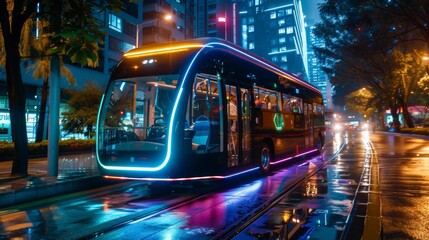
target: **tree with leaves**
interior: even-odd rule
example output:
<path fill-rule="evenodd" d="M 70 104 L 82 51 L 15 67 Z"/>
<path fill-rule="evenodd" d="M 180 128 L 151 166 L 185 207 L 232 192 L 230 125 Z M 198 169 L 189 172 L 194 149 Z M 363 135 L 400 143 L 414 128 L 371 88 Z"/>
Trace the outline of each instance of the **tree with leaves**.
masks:
<path fill-rule="evenodd" d="M 37 38 L 35 37 L 31 38 L 31 46 L 32 50 L 29 54 L 34 54 L 35 58 L 31 58 L 28 60 L 30 65 L 28 69 L 32 71 L 32 74 L 35 79 L 42 79 L 43 82 L 42 87 L 42 93 L 40 101 L 39 113 L 39 117 L 37 123 L 37 127 L 36 131 L 35 142 L 41 142 L 43 139 L 43 135 L 45 131 L 45 120 L 47 103 L 48 91 L 48 87 L 50 68 L 50 64 L 51 60 L 48 52 L 50 48 L 49 33 L 45 33 L 46 26 L 49 26 L 46 21 L 37 20 L 32 25 L 37 27 L 39 37 Z M 64 65 L 63 60 L 60 63 L 60 71 L 61 75 L 65 78 L 70 85 L 76 85 L 76 80 L 73 76 L 72 72 Z"/>
<path fill-rule="evenodd" d="M 83 133 L 86 137 L 91 138 L 95 136 L 94 125 L 95 127 L 96 123 L 99 106 L 103 92 L 103 89 L 95 85 L 91 82 L 88 82 L 83 90 L 66 90 L 71 97 L 68 101 L 68 112 L 63 112 L 64 118 L 62 121 L 63 124 L 62 129 L 68 133 Z"/>
<path fill-rule="evenodd" d="M 372 115 L 375 111 L 371 103 L 374 99 L 374 95 L 369 91 L 365 88 L 360 88 L 362 89 L 357 90 L 346 96 L 346 106 L 348 109 L 352 109 L 356 110 L 359 114 L 364 115 Z"/>
<path fill-rule="evenodd" d="M 29 19 L 38 17 L 47 19 L 49 21 L 51 16 L 56 14 L 62 16 L 54 21 L 49 22 L 51 26 L 58 26 L 51 28 L 50 48 L 49 53 L 58 56 L 66 56 L 70 58 L 72 62 L 82 64 L 83 66 L 96 64 L 98 57 L 98 42 L 102 41 L 103 35 L 101 31 L 104 27 L 103 23 L 98 21 L 94 16 L 96 9 L 119 9 L 121 5 L 121 0 L 60 0 L 56 1 L 42 0 L 10 0 L 6 1 L 0 1 L 0 28 L 5 60 L 6 78 L 8 94 L 12 134 L 12 139 L 14 143 L 14 156 L 11 174 L 28 175 L 28 144 L 25 115 L 26 109 L 26 102 L 24 85 L 22 79 L 20 64 L 21 64 L 21 54 L 19 50 L 22 43 L 23 26 Z M 39 4 L 41 12 L 36 11 Z"/>
<path fill-rule="evenodd" d="M 374 1 L 370 0 L 356 1 L 349 0 L 341 1 L 334 1 L 328 0 L 319 6 L 322 22 L 316 25 L 315 35 L 325 40 L 325 47 L 320 47 L 315 49 L 317 55 L 324 64 L 323 68 L 328 75 L 335 89 L 345 89 L 353 81 L 353 88 L 349 88 L 345 95 L 363 87 L 372 92 L 377 99 L 378 107 L 388 106 L 391 110 L 395 126 L 399 127 L 399 110 L 407 107 L 409 93 L 418 90 L 414 80 L 419 80 L 419 73 L 412 71 L 411 63 L 408 59 L 417 60 L 408 56 L 421 47 L 423 28 L 416 28 L 416 24 L 404 14 L 396 17 L 393 13 L 397 10 L 398 2 L 405 3 L 405 1 Z M 377 112 L 384 112 L 383 109 L 377 109 Z M 421 2 L 416 0 L 412 2 Z"/>

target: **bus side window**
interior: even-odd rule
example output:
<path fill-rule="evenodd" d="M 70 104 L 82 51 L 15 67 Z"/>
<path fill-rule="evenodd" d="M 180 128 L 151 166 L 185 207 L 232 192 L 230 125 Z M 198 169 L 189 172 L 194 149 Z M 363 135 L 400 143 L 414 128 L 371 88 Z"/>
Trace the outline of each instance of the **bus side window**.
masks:
<path fill-rule="evenodd" d="M 195 133 L 192 140 L 193 151 L 198 154 L 202 154 L 220 151 L 220 138 L 221 134 L 219 130 L 223 129 L 219 127 L 221 113 L 219 93 L 220 81 L 216 75 L 214 75 L 203 73 L 196 73 L 194 81 L 191 96 L 190 113 L 186 114 L 191 118 L 190 127 Z"/>

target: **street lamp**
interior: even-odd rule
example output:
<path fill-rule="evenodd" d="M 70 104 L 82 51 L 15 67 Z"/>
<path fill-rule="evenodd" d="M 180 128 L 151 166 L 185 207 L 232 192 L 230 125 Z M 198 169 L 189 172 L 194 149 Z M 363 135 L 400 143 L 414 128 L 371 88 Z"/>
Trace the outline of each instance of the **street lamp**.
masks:
<path fill-rule="evenodd" d="M 142 22 L 138 24 L 136 24 L 136 38 L 135 47 L 138 47 L 139 45 L 140 40 L 139 38 L 141 30 L 143 25 L 149 24 L 155 22 L 161 21 L 165 21 L 167 22 L 171 21 L 173 17 L 172 16 L 171 14 L 167 14 L 160 17 L 157 17 L 157 18 Z"/>
<path fill-rule="evenodd" d="M 224 37 L 226 41 L 227 39 L 227 24 L 226 17 L 219 17 L 218 20 L 218 22 L 220 22 L 224 23 Z"/>

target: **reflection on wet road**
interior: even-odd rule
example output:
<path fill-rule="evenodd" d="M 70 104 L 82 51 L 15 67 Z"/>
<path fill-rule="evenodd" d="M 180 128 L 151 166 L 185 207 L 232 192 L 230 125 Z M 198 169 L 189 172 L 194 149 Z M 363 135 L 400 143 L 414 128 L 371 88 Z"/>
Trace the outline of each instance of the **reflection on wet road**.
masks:
<path fill-rule="evenodd" d="M 382 207 L 382 214 L 383 234 L 386 239 L 428 239 L 429 231 L 429 138 L 421 139 L 389 135 L 376 134 L 371 139 L 377 151 L 378 159 L 380 167 L 380 186 L 383 206 Z"/>
<path fill-rule="evenodd" d="M 289 239 L 337 239 L 340 237 L 348 216 L 352 208 L 353 200 L 358 183 L 362 172 L 363 160 L 366 151 L 365 146 L 360 133 L 348 133 L 344 136 L 338 133 L 333 136 L 333 150 L 337 150 L 344 137 L 348 144 L 344 150 L 332 161 L 316 174 L 303 184 L 287 197 L 282 200 L 280 204 L 270 211 L 240 234 L 236 239 L 276 239 L 280 238 Z"/>
<path fill-rule="evenodd" d="M 210 238 L 220 231 L 226 228 L 283 189 L 295 179 L 305 175 L 326 162 L 323 156 L 318 156 L 276 171 L 272 175 L 266 178 L 256 178 L 236 187 L 208 195 L 206 199 L 199 200 L 182 206 L 171 211 L 165 211 L 157 215 L 143 218 L 129 223 L 126 227 L 98 236 L 102 239 L 138 239 L 151 238 L 155 239 L 198 238 Z M 29 238 L 38 239 L 42 238 L 51 239 L 63 238 L 74 239 L 81 237 L 90 232 L 107 225 L 122 221 L 142 212 L 151 212 L 180 198 L 186 198 L 186 195 L 170 196 L 162 198 L 148 198 L 146 186 L 135 186 L 125 190 L 104 194 L 100 196 L 88 194 L 78 198 L 59 202 L 55 204 L 21 211 L 4 213 L 0 218 L 2 224 L 0 228 L 0 234 L 9 238 Z M 325 155 L 332 155 L 333 147 L 342 145 L 337 143 L 326 150 Z M 314 195 L 315 185 L 313 184 L 309 193 Z"/>
<path fill-rule="evenodd" d="M 380 134 L 370 134 L 363 132 L 347 132 L 328 136 L 330 141 L 322 155 L 290 164 L 286 168 L 274 170 L 272 174 L 265 178 L 254 177 L 225 190 L 205 195 L 197 200 L 160 212 L 156 212 L 163 207 L 197 193 L 192 191 L 166 195 L 162 198 L 149 196 L 147 186 L 140 183 L 133 185 L 124 185 L 123 189 L 100 194 L 88 192 L 83 195 L 62 200 L 60 197 L 55 204 L 41 204 L 18 211 L 10 211 L 0 212 L 0 239 L 22 238 L 27 239 L 76 239 L 94 231 L 127 220 L 126 225 L 97 236 L 98 239 L 211 239 L 288 186 L 297 179 L 321 167 L 322 169 L 297 188 L 277 205 L 238 235 L 235 239 L 276 239 L 287 236 L 291 239 L 338 239 L 342 233 L 351 210 L 356 192 L 368 156 L 368 140 L 372 141 L 377 153 L 380 166 L 380 181 L 383 203 L 383 227 L 386 238 L 424 239 L 428 232 L 429 227 L 426 220 L 429 216 L 429 149 L 427 140 L 413 139 Z M 328 162 L 328 158 L 341 149 L 341 152 Z"/>
<path fill-rule="evenodd" d="M 114 237 L 122 239 L 211 239 L 219 233 L 229 227 L 249 213 L 263 204 L 291 183 L 296 179 L 316 170 L 320 166 L 326 163 L 326 157 L 333 154 L 334 146 L 338 151 L 344 141 L 344 137 L 339 137 L 334 141 L 340 141 L 332 144 L 322 156 L 318 156 L 298 163 L 286 168 L 277 170 L 271 175 L 265 178 L 259 178 L 248 183 L 227 190 L 212 194 L 205 199 L 187 204 L 171 211 L 156 215 L 150 218 L 134 222 L 125 227 L 105 234 L 99 237 L 99 239 L 110 239 Z M 304 190 L 308 198 L 315 198 L 322 193 L 318 192 L 320 188 L 319 184 L 326 182 L 327 177 L 323 176 L 315 176 L 304 186 Z M 343 190 L 332 189 L 328 191 L 340 191 L 339 196 Z M 294 214 L 302 213 L 302 209 L 298 209 Z M 298 194 L 297 198 L 301 199 L 304 197 Z M 325 187 L 325 193 L 329 190 Z M 311 207 L 310 203 L 307 208 Z M 346 208 L 350 208 L 348 204 Z"/>

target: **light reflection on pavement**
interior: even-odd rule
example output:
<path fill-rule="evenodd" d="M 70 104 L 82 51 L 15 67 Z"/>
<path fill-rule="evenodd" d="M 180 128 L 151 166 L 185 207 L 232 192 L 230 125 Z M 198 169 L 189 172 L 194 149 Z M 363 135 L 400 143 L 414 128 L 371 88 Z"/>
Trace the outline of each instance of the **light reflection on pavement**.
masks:
<path fill-rule="evenodd" d="M 120 229 L 105 234 L 98 237 L 98 239 L 110 239 L 114 237 L 121 239 L 210 239 L 218 233 L 230 226 L 250 212 L 263 204 L 270 198 L 282 190 L 295 179 L 308 173 L 313 171 L 319 166 L 325 163 L 325 155 L 332 155 L 333 145 L 321 156 L 317 156 L 286 168 L 277 170 L 271 175 L 265 178 L 259 178 L 248 183 L 217 193 L 213 194 L 202 201 L 191 203 L 166 213 L 159 214 L 151 218 L 136 222 Z M 321 193 L 314 192 L 321 189 L 319 181 L 325 181 L 326 177 L 319 179 L 317 177 L 310 179 L 309 185 L 304 186 L 308 198 L 313 198 Z M 299 209 L 294 214 L 301 214 L 305 213 Z M 338 150 L 341 144 L 341 138 L 338 138 Z M 298 194 L 297 198 L 303 198 L 302 194 Z"/>
<path fill-rule="evenodd" d="M 236 237 L 236 239 L 320 239 L 328 240 L 340 238 L 343 229 L 346 224 L 347 218 L 353 206 L 353 200 L 363 167 L 363 160 L 365 156 L 365 148 L 360 133 L 345 133 L 348 144 L 345 150 L 338 155 L 336 159 L 332 161 L 320 171 L 299 187 L 291 194 L 280 202 L 275 208 L 271 210 Z M 337 133 L 333 137 L 333 151 L 338 150 L 342 142 L 343 136 Z"/>
<path fill-rule="evenodd" d="M 204 199 L 152 217 L 135 221 L 120 229 L 98 236 L 98 239 L 178 239 L 209 239 L 247 214 L 283 189 L 295 179 L 308 173 L 325 163 L 327 157 L 339 150 L 344 138 L 340 135 L 333 135 L 332 142 L 326 149 L 322 156 L 317 156 L 282 169 L 275 170 L 271 175 L 265 178 L 257 178 L 241 185 L 221 192 L 212 194 Z M 294 230 L 294 226 L 299 226 L 298 236 L 327 236 L 323 239 L 336 238 L 341 232 L 346 218 L 351 206 L 351 200 L 361 172 L 365 151 L 358 132 L 345 138 L 350 143 L 337 158 L 329 164 L 319 173 L 315 175 L 288 197 L 284 199 L 278 206 L 252 225 L 238 237 L 253 239 L 258 234 L 269 234 L 274 237 L 280 236 L 285 217 L 290 215 L 287 225 L 289 234 Z M 112 221 L 140 211 L 148 211 L 157 206 L 165 205 L 173 199 L 148 199 L 143 189 L 136 188 L 129 191 L 120 192 L 97 198 L 81 198 L 74 202 L 60 203 L 35 210 L 22 211 L 0 217 L 0 221 L 8 223 L 0 227 L 0 235 L 7 231 L 7 237 L 40 238 L 72 238 L 80 233 L 103 224 L 107 221 Z"/>

